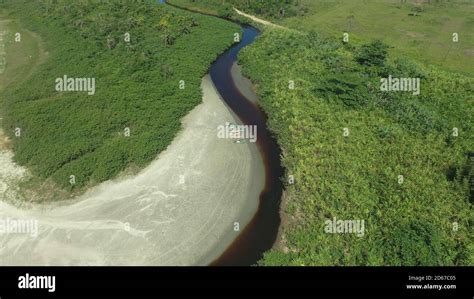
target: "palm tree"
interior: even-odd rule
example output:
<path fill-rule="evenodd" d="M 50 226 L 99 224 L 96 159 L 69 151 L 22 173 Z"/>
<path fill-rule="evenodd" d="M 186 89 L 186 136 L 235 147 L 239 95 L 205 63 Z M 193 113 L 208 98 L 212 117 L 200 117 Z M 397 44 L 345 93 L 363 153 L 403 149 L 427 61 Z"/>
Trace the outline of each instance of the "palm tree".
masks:
<path fill-rule="evenodd" d="M 163 43 L 168 46 L 174 44 L 175 40 L 175 37 L 171 34 L 169 30 L 165 30 L 161 36 Z"/>

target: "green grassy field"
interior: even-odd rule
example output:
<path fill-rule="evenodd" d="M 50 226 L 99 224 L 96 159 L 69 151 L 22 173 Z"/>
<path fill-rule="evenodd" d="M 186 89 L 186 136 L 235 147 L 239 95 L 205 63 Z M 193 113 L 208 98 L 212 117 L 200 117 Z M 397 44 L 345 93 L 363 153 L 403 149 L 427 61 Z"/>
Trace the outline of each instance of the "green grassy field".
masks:
<path fill-rule="evenodd" d="M 51 180 L 63 188 L 74 191 L 113 178 L 129 167 L 140 168 L 145 166 L 167 147 L 181 127 L 181 118 L 202 101 L 201 80 L 213 60 L 233 43 L 234 32 L 240 32 L 239 26 L 222 20 L 188 13 L 149 1 L 98 2 L 94 1 L 57 1 L 1 1 L 0 6 L 5 19 L 15 20 L 13 30 L 23 34 L 23 42 L 10 44 L 7 65 L 16 76 L 8 77 L 9 85 L 2 93 L 3 128 L 11 139 L 16 161 L 32 170 L 35 175 L 43 180 Z M 83 92 L 56 92 L 55 80 L 64 76 L 96 79 L 96 92 L 93 96 Z M 48 54 L 43 63 L 36 57 L 31 57 L 28 64 L 16 63 L 15 56 L 26 52 L 31 47 L 43 47 Z M 124 40 L 124 33 L 130 33 L 130 43 Z M 21 136 L 15 136 L 15 128 L 21 129 Z M 185 89 L 180 89 L 180 80 L 185 82 Z M 75 176 L 75 182 L 71 184 L 71 175 Z M 130 136 L 126 136 L 125 130 L 130 129 Z M 23 47 L 15 54 L 15 47 Z"/>
<path fill-rule="evenodd" d="M 417 5 L 408 2 L 403 4 L 395 0 L 342 0 L 338 1 L 326 0 L 317 1 L 307 0 L 300 0 L 302 4 L 308 8 L 308 12 L 305 16 L 289 17 L 280 22 L 286 26 L 304 31 L 315 30 L 342 39 L 344 32 L 349 33 L 351 43 L 360 44 L 376 38 L 381 39 L 391 46 L 392 54 L 398 56 L 406 56 L 428 64 L 434 64 L 448 70 L 457 71 L 471 76 L 474 68 L 474 34 L 472 30 L 474 26 L 474 2 L 462 0 L 456 1 L 433 1 Z M 452 40 L 453 33 L 458 33 L 459 40 L 456 44 Z M 418 9 L 420 10 L 418 16 L 409 16 Z"/>
<path fill-rule="evenodd" d="M 41 47 L 41 43 L 38 37 L 34 33 L 21 29 L 19 23 L 13 20 L 8 20 L 4 15 L 0 15 L 0 32 L 4 32 L 3 41 L 6 53 L 5 58 L 5 63 L 6 61 L 4 72 L 0 74 L 0 91 L 5 88 L 12 82 L 20 82 L 31 76 L 35 69 L 45 58 L 45 54 Z M 22 33 L 22 43 L 16 43 L 14 34 L 18 32 Z"/>

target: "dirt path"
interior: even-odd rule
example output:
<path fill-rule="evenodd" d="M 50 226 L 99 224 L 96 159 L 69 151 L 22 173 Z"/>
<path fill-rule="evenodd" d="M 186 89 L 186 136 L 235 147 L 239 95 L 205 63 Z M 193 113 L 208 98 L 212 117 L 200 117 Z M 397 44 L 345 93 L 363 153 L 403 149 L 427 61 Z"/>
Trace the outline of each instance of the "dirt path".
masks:
<path fill-rule="evenodd" d="M 263 19 L 257 17 L 253 15 L 247 14 L 235 8 L 234 9 L 234 10 L 236 13 L 240 15 L 248 18 L 255 22 L 268 26 L 276 28 L 285 29 L 289 29 L 283 26 L 279 25 L 278 25 Z"/>

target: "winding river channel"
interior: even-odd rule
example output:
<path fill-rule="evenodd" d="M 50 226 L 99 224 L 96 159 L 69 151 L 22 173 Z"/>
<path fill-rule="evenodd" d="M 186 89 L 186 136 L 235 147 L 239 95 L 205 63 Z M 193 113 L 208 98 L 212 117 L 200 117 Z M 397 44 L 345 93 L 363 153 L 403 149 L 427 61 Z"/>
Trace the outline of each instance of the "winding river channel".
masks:
<path fill-rule="evenodd" d="M 245 125 L 256 125 L 258 129 L 257 145 L 265 167 L 265 186 L 260 195 L 260 200 L 258 209 L 252 220 L 227 250 L 210 265 L 252 265 L 262 258 L 264 252 L 272 247 L 276 239 L 280 224 L 280 205 L 282 194 L 282 179 L 284 171 L 281 165 L 281 151 L 275 139 L 266 126 L 267 117 L 258 106 L 250 97 L 257 98 L 253 91 L 251 96 L 246 92 L 245 96 L 232 74 L 232 68 L 237 64 L 239 52 L 245 47 L 251 45 L 260 34 L 259 30 L 249 25 L 241 25 L 243 29 L 243 36 L 241 41 L 222 54 L 212 65 L 210 69 L 210 74 L 215 87 L 225 102 Z M 184 9 L 162 0 L 161 2 L 179 9 Z M 208 14 L 204 15 L 216 17 Z M 195 13 L 204 13 L 191 11 Z"/>
<path fill-rule="evenodd" d="M 265 115 L 256 104 L 244 96 L 235 83 L 230 70 L 237 61 L 238 53 L 245 47 L 253 43 L 260 31 L 250 26 L 244 26 L 243 38 L 239 44 L 233 47 L 219 57 L 213 64 L 210 70 L 210 75 L 215 86 L 222 98 L 245 125 L 256 125 L 258 129 L 258 135 L 257 144 L 265 166 L 265 187 L 260 196 L 259 208 L 253 219 L 239 236 L 220 258 L 212 264 L 219 265 L 252 265 L 262 257 L 263 252 L 271 248 L 276 238 L 280 222 L 279 209 L 282 192 L 282 184 L 280 179 L 283 175 L 283 170 L 280 163 L 280 150 L 277 143 L 267 128 Z"/>

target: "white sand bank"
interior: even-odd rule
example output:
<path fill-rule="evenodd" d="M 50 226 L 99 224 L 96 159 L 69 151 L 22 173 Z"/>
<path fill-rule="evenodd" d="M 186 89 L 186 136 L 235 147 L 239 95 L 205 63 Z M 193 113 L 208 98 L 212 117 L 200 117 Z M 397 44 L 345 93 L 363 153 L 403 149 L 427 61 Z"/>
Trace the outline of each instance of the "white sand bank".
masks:
<path fill-rule="evenodd" d="M 227 139 L 217 139 L 216 126 L 229 122 L 238 122 L 219 97 L 210 79 L 207 75 L 202 82 L 205 100 L 183 119 L 183 129 L 165 152 L 161 153 L 158 159 L 136 176 L 118 181 L 110 181 L 93 188 L 76 200 L 67 204 L 40 205 L 30 210 L 20 210 L 0 200 L 0 220 L 15 219 L 38 220 L 38 237 L 34 238 L 28 233 L 0 233 L 0 265 L 206 265 L 221 254 L 239 233 L 233 230 L 234 222 L 239 222 L 241 230 L 250 221 L 258 206 L 258 197 L 263 187 L 265 177 L 262 160 L 255 144 L 236 144 Z M 11 162 L 11 153 L 0 150 L 0 164 L 6 173 L 0 172 L 0 191 L 9 190 L 7 177 L 22 175 L 22 171 Z M 6 169 L 11 169 L 10 175 Z"/>

